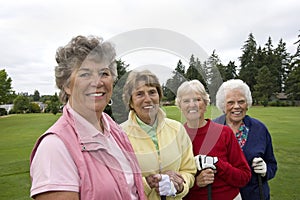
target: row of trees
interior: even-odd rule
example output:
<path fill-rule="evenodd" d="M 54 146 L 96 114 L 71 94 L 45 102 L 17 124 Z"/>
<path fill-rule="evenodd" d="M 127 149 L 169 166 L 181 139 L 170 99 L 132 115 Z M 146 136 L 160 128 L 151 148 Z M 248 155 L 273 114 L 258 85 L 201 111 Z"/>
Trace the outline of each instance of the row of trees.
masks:
<path fill-rule="evenodd" d="M 230 61 L 227 65 L 222 64 L 218 56 L 214 50 L 212 54 L 207 60 L 201 62 L 200 60 L 192 55 L 190 58 L 189 65 L 187 69 L 185 67 L 180 60 L 179 60 L 171 78 L 167 80 L 166 84 L 163 86 L 165 98 L 170 101 L 175 98 L 176 90 L 181 83 L 186 80 L 198 79 L 208 88 L 212 102 L 213 104 L 215 101 L 215 94 L 222 82 L 231 79 L 239 78 L 246 82 L 249 86 L 252 92 L 253 98 L 255 103 L 261 102 L 265 104 L 269 101 L 272 96 L 279 93 L 286 93 L 290 101 L 300 100 L 300 35 L 298 35 L 299 40 L 294 43 L 297 47 L 296 53 L 292 54 L 288 53 L 286 49 L 286 43 L 281 39 L 275 49 L 273 46 L 271 37 L 269 37 L 267 43 L 263 46 L 258 46 L 252 33 L 250 33 L 248 38 L 242 48 L 242 54 L 239 58 L 240 66 L 237 66 L 234 61 Z"/>
<path fill-rule="evenodd" d="M 295 54 L 287 53 L 286 43 L 281 39 L 275 49 L 270 36 L 264 46 L 258 46 L 252 33 L 250 33 L 248 38 L 242 47 L 242 54 L 239 58 L 240 66 L 237 66 L 235 62 L 230 60 L 227 65 L 223 65 L 215 50 L 206 61 L 201 61 L 193 55 L 191 55 L 188 68 L 184 65 L 180 59 L 172 73 L 172 77 L 163 85 L 164 101 L 174 101 L 178 86 L 182 83 L 187 80 L 197 79 L 201 81 L 208 90 L 212 103 L 215 103 L 215 94 L 222 82 L 231 79 L 237 78 L 241 79 L 247 83 L 251 90 L 255 104 L 260 102 L 265 103 L 269 101 L 272 95 L 279 93 L 286 93 L 291 101 L 300 100 L 300 35 L 298 35 L 298 40 L 293 44 L 298 45 Z M 48 105 L 46 111 L 50 112 L 57 113 L 61 105 L 56 94 L 52 96 L 41 96 L 37 90 L 31 96 L 26 93 L 21 93 L 17 94 L 12 90 L 11 85 L 12 80 L 3 68 L 0 72 L 0 104 L 8 104 L 21 105 L 14 108 L 14 112 L 29 112 L 33 110 L 30 102 L 40 101 Z M 128 117 L 120 112 L 120 108 L 124 107 L 122 100 L 122 88 L 126 80 L 127 74 L 127 69 L 129 65 L 120 60 L 117 61 L 118 73 L 118 81 L 114 88 L 113 99 L 115 107 L 119 112 L 113 112 L 114 106 L 111 108 L 106 108 L 106 112 L 116 114 L 119 119 Z"/>

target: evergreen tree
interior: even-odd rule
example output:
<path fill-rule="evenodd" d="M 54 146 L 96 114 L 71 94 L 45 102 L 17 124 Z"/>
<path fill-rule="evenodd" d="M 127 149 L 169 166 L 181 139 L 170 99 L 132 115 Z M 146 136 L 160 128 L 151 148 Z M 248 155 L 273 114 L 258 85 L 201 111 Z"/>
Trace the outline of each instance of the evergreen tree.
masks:
<path fill-rule="evenodd" d="M 172 73 L 173 75 L 171 78 L 166 81 L 166 85 L 164 87 L 164 94 L 167 100 L 171 101 L 175 99 L 178 87 L 185 81 L 186 81 L 185 74 L 185 67 L 182 62 L 183 61 L 179 60 L 175 69 Z"/>
<path fill-rule="evenodd" d="M 291 58 L 290 72 L 287 77 L 286 82 L 286 92 L 291 100 L 300 100 L 300 33 L 298 36 L 298 40 L 293 44 L 298 44 L 296 52 Z"/>
<path fill-rule="evenodd" d="M 220 73 L 223 80 L 224 81 L 230 80 L 231 79 L 235 79 L 237 76 L 236 70 L 237 66 L 236 66 L 234 61 L 229 61 L 228 65 L 219 64 L 218 67 Z"/>
<path fill-rule="evenodd" d="M 204 71 L 202 68 L 200 60 L 197 57 L 196 61 L 193 55 L 192 55 L 190 59 L 189 66 L 185 74 L 186 79 L 189 80 L 195 80 L 193 79 L 199 80 L 206 88 L 206 82 L 205 82 L 203 77 L 205 76 Z"/>
<path fill-rule="evenodd" d="M 279 85 L 279 92 L 284 92 L 285 90 L 285 83 L 287 78 L 290 71 L 290 67 L 291 57 L 289 53 L 287 53 L 286 46 L 286 42 L 285 44 L 281 38 L 280 40 L 277 47 L 274 51 L 276 61 L 275 62 L 278 67 L 279 73 L 279 80 L 280 78 Z"/>
<path fill-rule="evenodd" d="M 110 107 L 109 105 L 105 108 L 104 112 L 108 113 L 116 122 L 121 123 L 125 121 L 127 119 L 128 115 L 128 110 L 125 109 L 125 106 L 122 99 L 123 89 L 125 83 L 128 75 L 127 70 L 129 66 L 129 64 L 127 64 L 123 61 L 120 59 L 116 61 L 117 63 L 117 67 L 118 75 L 117 79 L 114 84 L 113 94 L 111 99 L 113 103 Z"/>
<path fill-rule="evenodd" d="M 268 67 L 269 71 L 270 71 L 273 78 L 272 83 L 273 83 L 272 88 L 274 92 L 280 92 L 281 86 L 282 85 L 281 80 L 280 73 L 281 69 L 281 65 L 280 61 L 278 64 L 277 60 L 279 60 L 275 55 L 274 53 L 272 41 L 271 37 L 269 37 L 267 43 L 265 44 L 265 48 L 263 48 L 263 50 L 265 57 L 264 62 L 265 60 L 263 67 L 264 66 Z M 262 66 L 258 66 L 258 68 L 261 68 Z"/>
<path fill-rule="evenodd" d="M 40 99 L 40 94 L 37 89 L 36 91 L 35 89 L 33 97 L 33 101 L 39 101 Z"/>
<path fill-rule="evenodd" d="M 1 70 L 0 71 L 0 104 L 4 104 L 9 103 L 11 99 L 10 97 L 12 94 L 13 93 L 11 85 L 12 81 L 12 80 L 8 75 L 5 70 L 5 69 Z"/>
<path fill-rule="evenodd" d="M 298 36 L 298 40 L 294 43 L 295 45 L 298 44 L 295 54 L 292 55 L 290 61 L 290 65 L 288 71 L 289 72 L 290 72 L 299 66 L 300 66 L 300 33 Z"/>
<path fill-rule="evenodd" d="M 204 67 L 206 74 L 206 80 L 207 84 L 208 92 L 210 96 L 211 104 L 214 105 L 215 105 L 215 99 L 216 93 L 223 81 L 220 73 L 218 68 L 221 64 L 221 62 L 218 56 L 214 50 L 212 54 L 208 59 L 208 60 L 204 62 Z"/>
<path fill-rule="evenodd" d="M 258 70 L 257 66 L 255 64 L 254 60 L 256 53 L 257 49 L 256 48 L 256 42 L 254 37 L 252 33 L 250 33 L 247 40 L 242 48 L 242 55 L 239 59 L 241 63 L 239 75 L 239 78 L 246 82 L 250 88 L 251 92 L 252 91 L 254 90 L 254 86 L 256 83 L 255 77 L 257 76 Z"/>
<path fill-rule="evenodd" d="M 255 67 L 256 65 L 258 69 L 262 67 L 266 64 L 266 56 L 265 52 L 261 47 L 260 45 L 257 49 L 255 56 L 254 54 L 254 59 Z"/>
<path fill-rule="evenodd" d="M 267 66 L 264 66 L 260 69 L 259 70 L 256 79 L 257 84 L 254 87 L 253 98 L 254 102 L 258 102 L 258 101 L 262 102 L 263 105 L 266 106 L 268 105 L 268 102 L 271 96 L 271 95 L 275 93 L 273 86 L 273 82 L 274 78 L 272 75 L 272 74 Z"/>

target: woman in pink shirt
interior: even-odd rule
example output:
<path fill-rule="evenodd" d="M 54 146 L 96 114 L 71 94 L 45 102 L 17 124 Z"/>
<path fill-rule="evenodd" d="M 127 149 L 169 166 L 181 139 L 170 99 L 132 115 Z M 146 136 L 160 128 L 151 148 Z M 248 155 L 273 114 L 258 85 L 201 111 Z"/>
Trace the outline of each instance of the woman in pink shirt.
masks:
<path fill-rule="evenodd" d="M 92 37 L 76 36 L 67 45 L 58 49 L 56 53 L 56 60 L 58 65 L 55 69 L 56 84 L 60 91 L 60 98 L 64 105 L 63 114 L 54 125 L 47 130 L 37 141 L 31 155 L 30 175 L 32 180 L 31 197 L 39 200 L 48 199 L 80 200 L 105 199 L 115 200 L 124 199 L 145 199 L 143 189 L 142 178 L 139 166 L 131 145 L 126 134 L 121 129 L 108 115 L 103 112 L 106 106 L 112 103 L 111 99 L 113 87 L 113 83 L 116 79 L 117 73 L 115 58 L 115 50 L 111 43 L 105 42 L 100 38 Z"/>

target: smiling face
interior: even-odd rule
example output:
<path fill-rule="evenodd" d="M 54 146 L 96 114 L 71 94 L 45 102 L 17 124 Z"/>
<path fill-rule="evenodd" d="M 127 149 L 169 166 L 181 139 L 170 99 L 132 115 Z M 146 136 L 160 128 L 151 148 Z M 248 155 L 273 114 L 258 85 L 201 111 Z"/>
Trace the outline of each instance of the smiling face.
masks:
<path fill-rule="evenodd" d="M 234 123 L 234 124 L 242 122 L 242 121 L 246 114 L 247 110 L 247 103 L 245 95 L 239 90 L 237 89 L 233 89 L 235 90 L 227 91 L 225 98 L 225 106 L 226 122 L 229 123 Z"/>
<path fill-rule="evenodd" d="M 131 98 L 131 102 L 130 106 L 135 112 L 140 119 L 145 123 L 149 125 L 153 125 L 157 115 L 159 107 L 159 95 L 156 87 L 144 85 L 146 84 L 142 81 L 140 81 L 137 87 L 133 90 Z"/>
<path fill-rule="evenodd" d="M 204 114 L 206 111 L 206 106 L 207 106 L 204 101 L 200 94 L 198 94 L 194 92 L 190 92 L 183 95 L 182 96 L 180 103 L 180 108 L 186 119 L 188 123 L 191 122 L 198 124 L 203 120 L 204 120 Z"/>
<path fill-rule="evenodd" d="M 70 104 L 73 109 L 84 117 L 88 119 L 95 115 L 95 113 L 101 114 L 104 109 L 109 101 L 112 95 L 113 83 L 113 78 L 107 64 L 100 63 L 96 63 L 90 60 L 85 60 L 79 68 L 72 73 L 69 87 L 65 87 L 66 92 L 69 96 L 69 100 Z"/>

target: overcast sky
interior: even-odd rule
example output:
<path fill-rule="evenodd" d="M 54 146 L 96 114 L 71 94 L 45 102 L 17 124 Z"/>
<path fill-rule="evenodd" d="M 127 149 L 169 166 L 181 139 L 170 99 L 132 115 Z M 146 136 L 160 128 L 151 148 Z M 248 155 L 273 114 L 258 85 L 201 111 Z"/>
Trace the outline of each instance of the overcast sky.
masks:
<path fill-rule="evenodd" d="M 198 45 L 209 55 L 215 50 L 224 65 L 230 60 L 238 62 L 238 58 L 242 53 L 241 49 L 248 37 L 252 32 L 258 45 L 264 46 L 270 35 L 276 48 L 280 37 L 287 45 L 287 52 L 294 54 L 297 46 L 292 43 L 297 42 L 300 28 L 300 0 L 294 0 L 195 0 L 93 0 L 87 0 L 78 2 L 74 1 L 50 0 L 28 0 L 24 1 L 10 0 L 0 0 L 0 69 L 5 69 L 12 81 L 13 90 L 17 92 L 27 92 L 32 95 L 35 89 L 42 95 L 49 94 L 53 95 L 57 91 L 54 78 L 55 54 L 57 48 L 68 43 L 72 37 L 79 35 L 95 35 L 100 36 L 107 40 L 123 35 L 128 32 L 146 28 L 171 31 L 170 37 L 164 35 L 162 39 L 169 39 L 175 44 L 179 47 L 187 42 L 192 41 Z M 159 45 L 155 44 L 156 50 L 151 50 L 144 49 L 136 50 L 120 58 L 133 67 L 147 66 L 151 64 L 157 64 L 164 74 L 167 68 L 175 67 L 178 60 L 182 59 L 180 50 L 170 49 L 166 51 Z M 187 40 L 171 40 L 180 36 Z M 135 41 L 126 41 L 130 43 Z"/>

